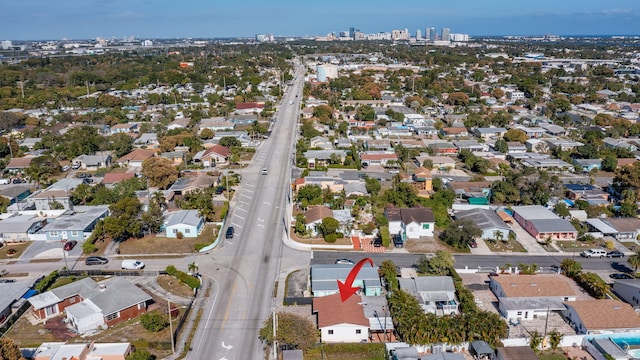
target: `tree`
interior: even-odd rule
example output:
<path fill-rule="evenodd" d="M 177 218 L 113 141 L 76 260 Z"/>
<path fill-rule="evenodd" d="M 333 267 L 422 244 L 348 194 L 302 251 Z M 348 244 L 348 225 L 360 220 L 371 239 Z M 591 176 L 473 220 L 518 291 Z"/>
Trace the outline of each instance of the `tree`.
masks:
<path fill-rule="evenodd" d="M 151 332 L 159 332 L 165 328 L 169 325 L 169 321 L 167 316 L 156 311 L 154 312 L 146 313 L 140 316 L 140 321 L 143 327 L 147 330 Z"/>
<path fill-rule="evenodd" d="M 440 250 L 435 253 L 433 257 L 429 258 L 425 255 L 426 256 L 421 257 L 417 265 L 419 272 L 425 274 L 440 275 L 444 276 L 448 276 L 455 262 L 454 258 L 450 253 Z"/>
<path fill-rule="evenodd" d="M 448 227 L 444 231 L 440 233 L 440 240 L 453 247 L 462 250 L 467 250 L 470 243 L 476 238 L 481 236 L 482 232 L 478 226 L 472 221 L 467 219 L 457 220 L 450 223 Z"/>
<path fill-rule="evenodd" d="M 367 105 L 360 105 L 356 110 L 356 116 L 359 120 L 370 121 L 374 120 L 375 118 L 375 111 L 371 106 Z"/>
<path fill-rule="evenodd" d="M 533 330 L 535 331 L 530 332 L 530 339 L 529 346 L 535 351 L 539 350 L 541 343 L 542 345 L 542 340 L 543 340 L 541 335 L 537 330 Z"/>
<path fill-rule="evenodd" d="M 465 106 L 467 105 L 469 101 L 469 97 L 467 94 L 460 92 L 452 92 L 454 93 L 450 93 L 446 101 L 445 102 L 452 105 L 460 105 Z"/>
<path fill-rule="evenodd" d="M 227 148 L 237 147 L 241 147 L 242 143 L 235 137 L 229 136 L 224 136 L 226 137 L 222 137 L 219 141 L 218 144 Z"/>
<path fill-rule="evenodd" d="M 110 206 L 111 215 L 104 220 L 104 231 L 115 241 L 123 241 L 131 237 L 138 237 L 142 235 L 143 225 L 139 215 L 142 206 L 138 199 L 136 198 L 127 197 Z"/>
<path fill-rule="evenodd" d="M 113 135 L 109 137 L 109 149 L 113 151 L 113 155 L 117 158 L 121 157 L 126 154 L 132 151 L 133 147 L 134 139 L 130 136 L 126 134 L 122 133 L 118 133 Z"/>
<path fill-rule="evenodd" d="M 178 171 L 169 159 L 154 156 L 146 160 L 142 163 L 142 173 L 149 181 L 149 185 L 162 189 L 166 189 L 178 179 Z"/>
<path fill-rule="evenodd" d="M 605 156 L 602 160 L 601 165 L 601 170 L 609 172 L 614 172 L 617 167 L 617 157 L 614 155 L 610 154 Z"/>
<path fill-rule="evenodd" d="M 565 218 L 570 216 L 570 214 L 569 210 L 566 205 L 563 201 L 559 201 L 554 207 L 554 212 L 560 217 Z"/>
<path fill-rule="evenodd" d="M 310 204 L 320 204 L 322 200 L 322 189 L 317 185 L 304 185 L 298 190 L 297 197 L 298 201 L 306 200 Z"/>
<path fill-rule="evenodd" d="M 26 169 L 26 173 L 30 180 L 37 184 L 45 183 L 49 181 L 50 177 L 54 175 L 59 174 L 61 170 L 59 162 L 51 156 L 47 155 L 43 155 L 32 159 L 30 166 Z"/>
<path fill-rule="evenodd" d="M 582 270 L 582 265 L 581 263 L 576 261 L 569 258 L 565 258 L 561 263 L 560 268 L 563 273 L 564 274 L 569 277 L 573 277 L 580 273 Z"/>
<path fill-rule="evenodd" d="M 187 267 L 189 272 L 193 274 L 197 273 L 199 268 L 195 261 L 190 263 L 189 263 Z"/>
<path fill-rule="evenodd" d="M 299 349 L 305 351 L 313 347 L 318 340 L 318 333 L 314 324 L 305 318 L 296 314 L 284 312 L 277 312 L 277 326 L 275 340 L 273 332 L 273 314 L 264 323 L 262 328 L 260 329 L 259 338 L 270 346 L 273 346 L 274 340 L 281 346 L 286 346 L 290 348 Z"/>
<path fill-rule="evenodd" d="M 325 237 L 328 235 L 333 234 L 339 229 L 340 225 L 339 221 L 331 217 L 326 217 L 321 220 L 320 230 Z"/>
<path fill-rule="evenodd" d="M 503 136 L 504 141 L 509 142 L 518 142 L 522 144 L 526 143 L 527 137 L 526 133 L 523 130 L 519 129 L 509 129 Z"/>
<path fill-rule="evenodd" d="M 635 274 L 640 266 L 640 249 L 637 249 L 634 254 L 630 255 L 628 259 L 628 263 L 634 268 L 634 272 Z"/>
<path fill-rule="evenodd" d="M 554 352 L 555 353 L 562 340 L 563 336 L 563 334 L 562 334 L 556 330 L 554 330 L 549 333 L 549 342 L 552 352 Z"/>
<path fill-rule="evenodd" d="M 493 147 L 497 151 L 504 154 L 508 152 L 508 145 L 506 141 L 501 139 L 496 141 Z"/>
<path fill-rule="evenodd" d="M 19 348 L 11 338 L 3 337 L 0 341 L 0 359 L 7 360 L 25 360 L 21 353 Z"/>

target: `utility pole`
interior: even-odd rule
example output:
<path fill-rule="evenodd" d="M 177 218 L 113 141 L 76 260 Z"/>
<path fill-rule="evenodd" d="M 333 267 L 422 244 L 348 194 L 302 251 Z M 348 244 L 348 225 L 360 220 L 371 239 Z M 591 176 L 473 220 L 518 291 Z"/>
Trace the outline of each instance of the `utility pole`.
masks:
<path fill-rule="evenodd" d="M 277 342 L 276 338 L 277 324 L 277 317 L 275 307 L 274 307 L 272 311 L 273 312 L 272 316 L 273 322 L 272 327 L 273 325 L 273 359 L 277 359 Z"/>
<path fill-rule="evenodd" d="M 169 317 L 170 335 L 171 339 L 171 343 L 172 353 L 175 354 L 175 350 L 174 335 L 172 327 L 172 317 L 171 304 L 170 299 L 168 299 Z"/>

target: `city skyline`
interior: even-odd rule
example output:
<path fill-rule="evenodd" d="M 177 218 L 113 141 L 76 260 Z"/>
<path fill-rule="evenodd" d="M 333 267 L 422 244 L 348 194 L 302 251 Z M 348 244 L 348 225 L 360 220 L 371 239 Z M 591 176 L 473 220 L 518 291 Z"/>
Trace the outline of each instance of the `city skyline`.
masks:
<path fill-rule="evenodd" d="M 525 4 L 503 0 L 480 2 L 470 0 L 442 3 L 426 3 L 418 1 L 391 4 L 378 0 L 345 3 L 334 0 L 327 0 L 321 4 L 281 0 L 268 3 L 249 0 L 239 3 L 222 3 L 194 0 L 187 3 L 163 0 L 67 0 L 60 2 L 38 0 L 4 3 L 0 16 L 0 38 L 9 40 L 70 39 L 83 39 L 134 36 L 141 38 L 183 38 L 250 37 L 260 33 L 270 33 L 276 36 L 321 36 L 355 27 L 366 33 L 388 32 L 394 29 L 408 29 L 413 36 L 417 30 L 425 31 L 425 27 L 450 28 L 452 33 L 464 33 L 472 35 L 539 35 L 546 34 L 569 35 L 640 35 L 640 2 L 633 0 L 618 0 L 613 8 L 609 3 L 592 0 L 540 1 Z"/>

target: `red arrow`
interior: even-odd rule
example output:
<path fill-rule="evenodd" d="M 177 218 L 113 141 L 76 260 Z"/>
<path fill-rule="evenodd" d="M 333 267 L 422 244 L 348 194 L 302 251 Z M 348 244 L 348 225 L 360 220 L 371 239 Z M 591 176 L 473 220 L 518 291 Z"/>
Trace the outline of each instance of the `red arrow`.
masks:
<path fill-rule="evenodd" d="M 357 292 L 361 288 L 352 286 L 355 279 L 362 266 L 367 262 L 373 267 L 373 261 L 369 258 L 364 258 L 355 265 L 350 272 L 347 277 L 345 283 L 344 283 L 339 280 L 337 280 L 342 302 L 344 302 Z"/>

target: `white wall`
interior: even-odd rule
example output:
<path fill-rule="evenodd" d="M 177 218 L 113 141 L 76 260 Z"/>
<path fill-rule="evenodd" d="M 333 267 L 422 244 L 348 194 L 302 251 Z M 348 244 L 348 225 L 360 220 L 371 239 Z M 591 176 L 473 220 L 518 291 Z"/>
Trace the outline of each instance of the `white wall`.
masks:
<path fill-rule="evenodd" d="M 325 343 L 358 343 L 364 340 L 368 340 L 368 327 L 359 325 L 347 324 L 339 324 L 337 325 L 329 326 L 321 328 L 321 341 Z M 356 334 L 357 330 L 360 330 L 360 334 Z M 333 330 L 333 335 L 328 333 Z"/>

